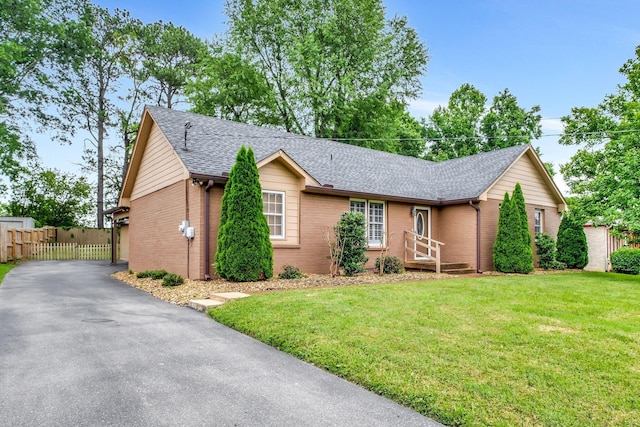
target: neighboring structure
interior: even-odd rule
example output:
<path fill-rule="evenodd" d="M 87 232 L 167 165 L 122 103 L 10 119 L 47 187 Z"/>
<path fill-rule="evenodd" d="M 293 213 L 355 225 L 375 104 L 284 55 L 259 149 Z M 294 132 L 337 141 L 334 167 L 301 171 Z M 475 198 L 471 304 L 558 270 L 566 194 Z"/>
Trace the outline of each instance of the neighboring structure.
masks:
<path fill-rule="evenodd" d="M 589 262 L 583 270 L 592 271 L 611 271 L 611 266 L 610 257 L 611 253 L 622 247 L 627 245 L 626 240 L 617 238 L 610 233 L 611 227 L 602 225 L 596 226 L 591 221 L 583 226 L 587 241 Z"/>
<path fill-rule="evenodd" d="M 265 210 L 271 230 L 276 274 L 284 264 L 292 264 L 307 272 L 328 273 L 329 263 L 325 232 L 336 224 L 341 214 L 351 209 L 363 212 L 367 218 L 369 246 L 367 267 L 371 268 L 382 247 L 409 263 L 427 264 L 437 257 L 444 262 L 468 263 L 476 271 L 493 270 L 492 250 L 497 228 L 499 206 L 505 192 L 512 192 L 517 181 L 521 184 L 527 205 L 531 232 L 544 231 L 555 237 L 566 203 L 531 145 L 519 146 L 437 163 L 320 139 L 158 107 L 146 107 L 118 205 L 112 212 L 120 231 L 121 253 L 128 254 L 129 267 L 135 271 L 161 268 L 195 279 L 209 278 L 216 270 L 210 266 L 214 259 L 221 198 L 228 175 L 240 146 L 250 146 L 254 150 L 263 191 Z"/>
<path fill-rule="evenodd" d="M 6 224 L 8 228 L 23 229 L 35 229 L 35 224 L 34 219 L 30 217 L 18 217 L 0 216 L 0 224 Z"/>

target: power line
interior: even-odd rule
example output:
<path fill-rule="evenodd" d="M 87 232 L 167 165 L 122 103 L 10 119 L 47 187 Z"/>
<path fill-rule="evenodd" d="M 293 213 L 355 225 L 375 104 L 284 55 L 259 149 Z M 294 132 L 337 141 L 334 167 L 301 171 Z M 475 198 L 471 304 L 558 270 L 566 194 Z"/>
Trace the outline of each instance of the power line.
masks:
<path fill-rule="evenodd" d="M 528 140 L 532 138 L 526 135 L 514 136 L 504 136 L 488 137 L 478 136 L 456 137 L 446 137 L 404 138 L 358 138 L 354 137 L 334 138 L 328 138 L 314 137 L 306 135 L 261 135 L 216 134 L 211 136 L 232 138 L 255 139 L 290 139 L 311 138 L 330 141 L 345 142 L 353 141 L 354 142 L 361 142 L 372 141 L 376 142 L 397 141 L 446 141 L 485 140 L 524 139 Z M 623 134 L 636 133 L 640 134 L 640 129 L 629 129 L 625 130 L 615 130 L 586 132 L 564 133 L 557 133 L 543 134 L 534 139 L 551 137 L 573 136 L 571 137 L 583 136 L 600 135 L 606 139 L 610 134 Z"/>

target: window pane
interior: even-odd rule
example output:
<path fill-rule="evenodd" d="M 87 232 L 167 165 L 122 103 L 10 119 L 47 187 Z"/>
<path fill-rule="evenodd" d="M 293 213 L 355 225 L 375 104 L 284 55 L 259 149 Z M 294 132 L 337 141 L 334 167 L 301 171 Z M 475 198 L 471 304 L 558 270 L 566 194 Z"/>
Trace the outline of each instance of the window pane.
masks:
<path fill-rule="evenodd" d="M 284 193 L 263 191 L 262 195 L 263 201 L 263 210 L 269 226 L 271 237 L 284 237 Z"/>
<path fill-rule="evenodd" d="M 369 216 L 368 220 L 369 232 L 369 245 L 382 245 L 384 236 L 384 204 L 377 202 L 369 202 Z"/>
<path fill-rule="evenodd" d="M 364 201 L 356 201 L 352 200 L 351 202 L 350 200 L 350 209 L 351 211 L 360 212 L 364 214 L 366 217 L 366 202 Z"/>

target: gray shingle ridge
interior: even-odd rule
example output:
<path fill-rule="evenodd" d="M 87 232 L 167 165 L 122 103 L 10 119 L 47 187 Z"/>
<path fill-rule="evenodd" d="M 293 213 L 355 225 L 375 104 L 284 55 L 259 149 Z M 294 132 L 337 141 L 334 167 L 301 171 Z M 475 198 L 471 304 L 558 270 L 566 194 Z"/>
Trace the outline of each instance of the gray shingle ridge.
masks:
<path fill-rule="evenodd" d="M 251 125 L 155 106 L 145 106 L 190 173 L 200 175 L 221 176 L 232 168 L 238 151 L 242 145 L 252 148 L 257 162 L 281 149 L 310 175 L 322 185 L 332 185 L 334 189 L 347 192 L 430 201 L 457 200 L 477 198 L 517 159 L 527 146 L 519 146 L 436 163 L 424 160 L 323 139 L 289 133 L 278 129 Z M 186 144 L 184 138 L 186 122 L 190 122 Z"/>

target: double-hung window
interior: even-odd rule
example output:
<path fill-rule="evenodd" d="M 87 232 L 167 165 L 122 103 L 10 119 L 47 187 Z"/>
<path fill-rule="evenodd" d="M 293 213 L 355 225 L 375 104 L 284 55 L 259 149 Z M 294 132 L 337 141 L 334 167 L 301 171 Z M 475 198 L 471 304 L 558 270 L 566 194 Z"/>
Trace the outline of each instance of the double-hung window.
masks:
<path fill-rule="evenodd" d="M 263 205 L 263 210 L 269 226 L 270 234 L 270 238 L 285 238 L 285 193 L 277 191 L 262 191 Z"/>
<path fill-rule="evenodd" d="M 385 203 L 381 201 L 359 200 L 350 200 L 350 210 L 363 213 L 366 220 L 366 231 L 369 247 L 382 247 L 384 244 L 385 232 Z"/>
<path fill-rule="evenodd" d="M 535 209 L 534 214 L 534 233 L 540 233 L 544 232 L 544 226 L 543 222 L 544 214 L 544 210 L 540 209 Z"/>

